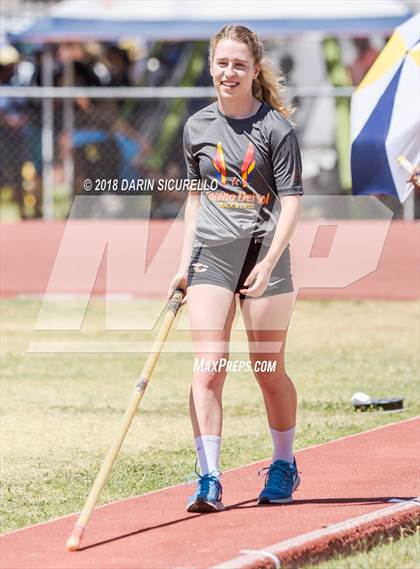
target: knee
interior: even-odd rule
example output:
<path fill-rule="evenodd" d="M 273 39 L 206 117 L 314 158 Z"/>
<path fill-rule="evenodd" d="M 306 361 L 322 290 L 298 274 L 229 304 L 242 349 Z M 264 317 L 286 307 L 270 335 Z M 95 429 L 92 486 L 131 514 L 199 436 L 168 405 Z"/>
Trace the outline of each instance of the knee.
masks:
<path fill-rule="evenodd" d="M 193 388 L 204 388 L 212 390 L 219 388 L 221 388 L 226 377 L 226 370 L 227 358 L 225 354 L 205 354 L 205 355 L 194 358 L 193 371 Z"/>
<path fill-rule="evenodd" d="M 280 371 L 259 371 L 255 370 L 254 374 L 259 385 L 262 391 L 268 394 L 274 394 L 281 390 L 283 386 L 286 382 L 290 382 L 290 378 L 284 370 Z"/>

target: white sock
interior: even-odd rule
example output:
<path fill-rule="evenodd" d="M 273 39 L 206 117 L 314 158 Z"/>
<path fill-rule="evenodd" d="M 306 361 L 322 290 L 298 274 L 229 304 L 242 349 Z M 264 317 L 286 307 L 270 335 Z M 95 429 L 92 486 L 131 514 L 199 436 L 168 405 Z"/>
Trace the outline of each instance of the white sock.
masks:
<path fill-rule="evenodd" d="M 293 451 L 293 446 L 295 431 L 295 426 L 286 431 L 278 431 L 270 427 L 273 443 L 273 462 L 277 460 L 281 460 L 286 461 L 293 464 L 294 460 Z"/>
<path fill-rule="evenodd" d="M 221 437 L 214 435 L 203 435 L 195 438 L 195 443 L 196 451 L 200 467 L 201 475 L 212 473 L 214 471 L 220 471 L 220 461 L 221 441 Z"/>

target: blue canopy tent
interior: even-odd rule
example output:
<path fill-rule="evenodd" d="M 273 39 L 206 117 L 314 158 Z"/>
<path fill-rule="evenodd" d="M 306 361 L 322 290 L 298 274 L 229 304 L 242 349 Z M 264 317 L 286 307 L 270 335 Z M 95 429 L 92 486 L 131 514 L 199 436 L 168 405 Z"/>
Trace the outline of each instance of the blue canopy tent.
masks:
<path fill-rule="evenodd" d="M 152 2 L 141 0 L 65 0 L 52 8 L 48 17 L 42 18 L 20 33 L 13 33 L 8 36 L 11 42 L 24 42 L 39 43 L 73 41 L 111 40 L 140 37 L 145 39 L 186 40 L 208 39 L 225 23 L 241 23 L 250 27 L 262 37 L 268 37 L 300 34 L 304 32 L 321 32 L 336 35 L 359 35 L 370 32 L 388 33 L 408 18 L 411 12 L 404 3 L 392 0 L 337 2 L 329 0 L 301 0 L 297 1 L 261 0 L 257 2 L 216 0 L 204 2 L 197 0 L 156 0 Z"/>

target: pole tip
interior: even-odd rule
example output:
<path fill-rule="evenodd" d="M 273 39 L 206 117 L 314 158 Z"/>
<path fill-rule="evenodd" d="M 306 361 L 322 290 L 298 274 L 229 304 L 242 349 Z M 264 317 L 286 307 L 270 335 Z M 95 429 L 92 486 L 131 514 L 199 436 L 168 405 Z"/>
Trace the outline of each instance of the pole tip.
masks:
<path fill-rule="evenodd" d="M 76 536 L 70 536 L 66 542 L 66 548 L 69 552 L 73 552 L 78 550 L 80 543 L 80 539 Z"/>
<path fill-rule="evenodd" d="M 83 527 L 79 526 L 76 525 L 73 530 L 70 536 L 66 542 L 66 549 L 70 552 L 74 552 L 78 550 L 79 549 L 82 536 L 84 529 Z"/>

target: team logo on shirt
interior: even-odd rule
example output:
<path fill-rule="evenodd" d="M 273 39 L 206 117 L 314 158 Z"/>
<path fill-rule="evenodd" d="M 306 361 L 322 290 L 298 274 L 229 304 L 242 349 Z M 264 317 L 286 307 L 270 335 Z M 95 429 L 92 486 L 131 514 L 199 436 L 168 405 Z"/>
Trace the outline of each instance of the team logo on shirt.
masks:
<path fill-rule="evenodd" d="M 250 141 L 241 167 L 241 181 L 234 175 L 230 180 L 231 184 L 234 186 L 242 185 L 243 188 L 247 187 L 249 174 L 250 175 L 255 167 L 255 154 L 254 147 Z M 218 173 L 217 178 L 222 184 L 226 184 L 228 180 L 227 176 L 227 172 L 222 144 L 221 142 L 218 142 L 215 156 L 213 160 L 213 164 Z"/>
<path fill-rule="evenodd" d="M 221 141 L 217 145 L 216 155 L 213 161 L 213 164 L 219 174 L 217 177 L 222 184 L 226 184 L 226 168 L 224 158 L 224 154 Z"/>
<path fill-rule="evenodd" d="M 248 147 L 243 163 L 241 167 L 241 171 L 242 183 L 243 187 L 247 187 L 247 181 L 248 177 L 254 169 L 255 165 L 254 147 L 250 142 Z"/>

